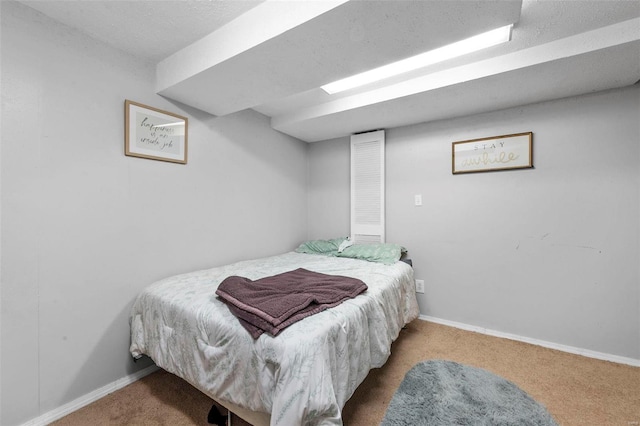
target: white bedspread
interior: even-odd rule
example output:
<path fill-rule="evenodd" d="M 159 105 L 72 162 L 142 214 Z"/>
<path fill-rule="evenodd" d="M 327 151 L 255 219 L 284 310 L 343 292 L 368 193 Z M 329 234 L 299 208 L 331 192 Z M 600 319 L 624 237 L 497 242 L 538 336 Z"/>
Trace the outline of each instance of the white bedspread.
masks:
<path fill-rule="evenodd" d="M 251 410 L 271 413 L 271 425 L 342 425 L 341 409 L 372 368 L 382 367 L 389 355 L 391 343 L 396 339 L 402 326 L 416 318 L 419 312 L 415 294 L 412 267 L 402 262 L 386 265 L 358 260 L 290 252 L 279 256 L 247 261 L 167 278 L 149 286 L 138 297 L 132 309 L 131 322 L 131 352 L 134 358 L 146 353 L 158 366 L 182 378 L 213 398 L 225 400 Z M 287 328 L 275 338 L 265 334 L 255 341 L 214 293 L 219 283 L 228 276 L 235 275 L 256 279 L 288 271 L 299 267 L 323 273 L 349 276 L 361 279 L 369 286 L 366 292 L 333 308 L 307 318 Z"/>

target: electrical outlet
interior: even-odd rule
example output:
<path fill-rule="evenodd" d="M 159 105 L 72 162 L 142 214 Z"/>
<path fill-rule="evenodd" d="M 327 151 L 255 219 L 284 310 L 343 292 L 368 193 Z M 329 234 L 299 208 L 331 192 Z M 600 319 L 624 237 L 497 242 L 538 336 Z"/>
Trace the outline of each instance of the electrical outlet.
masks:
<path fill-rule="evenodd" d="M 424 280 L 420 280 L 416 279 L 415 281 L 416 291 L 417 293 L 421 293 L 423 294 L 425 290 L 424 284 Z"/>

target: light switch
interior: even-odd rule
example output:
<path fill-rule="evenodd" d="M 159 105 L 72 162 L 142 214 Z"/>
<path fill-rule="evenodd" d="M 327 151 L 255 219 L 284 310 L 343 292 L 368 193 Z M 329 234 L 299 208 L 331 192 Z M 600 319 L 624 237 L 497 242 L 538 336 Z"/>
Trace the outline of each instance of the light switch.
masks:
<path fill-rule="evenodd" d="M 422 198 L 421 194 L 416 194 L 414 197 L 414 202 L 415 206 L 421 206 L 422 204 Z"/>

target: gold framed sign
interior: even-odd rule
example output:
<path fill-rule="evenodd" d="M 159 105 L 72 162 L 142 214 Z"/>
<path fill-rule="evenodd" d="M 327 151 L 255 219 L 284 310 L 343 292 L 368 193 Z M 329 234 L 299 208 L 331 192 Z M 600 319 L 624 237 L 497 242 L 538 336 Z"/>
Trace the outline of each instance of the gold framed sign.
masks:
<path fill-rule="evenodd" d="M 187 163 L 188 126 L 188 119 L 182 116 L 128 100 L 125 100 L 125 155 L 184 164 Z"/>
<path fill-rule="evenodd" d="M 462 141 L 452 143 L 452 173 L 455 174 L 490 171 L 529 168 L 533 168 L 532 153 L 532 132 L 522 133 Z"/>

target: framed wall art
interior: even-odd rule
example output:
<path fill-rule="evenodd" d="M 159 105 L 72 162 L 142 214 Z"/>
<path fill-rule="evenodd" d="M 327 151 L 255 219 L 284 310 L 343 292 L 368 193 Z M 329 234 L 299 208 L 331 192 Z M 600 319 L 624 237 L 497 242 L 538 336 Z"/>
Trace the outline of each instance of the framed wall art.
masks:
<path fill-rule="evenodd" d="M 532 132 L 522 133 L 462 141 L 452 143 L 452 173 L 455 174 L 490 171 L 529 168 L 533 168 L 532 147 Z"/>
<path fill-rule="evenodd" d="M 138 103 L 125 99 L 125 155 L 184 164 L 187 163 L 188 129 L 188 119 L 182 116 Z"/>

